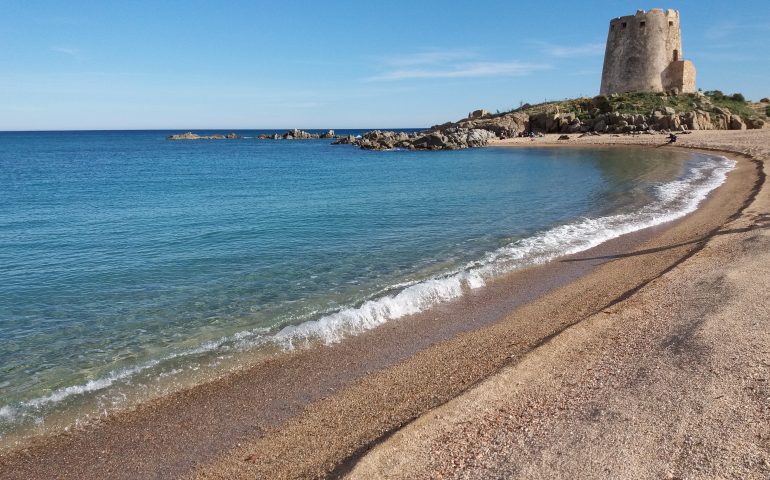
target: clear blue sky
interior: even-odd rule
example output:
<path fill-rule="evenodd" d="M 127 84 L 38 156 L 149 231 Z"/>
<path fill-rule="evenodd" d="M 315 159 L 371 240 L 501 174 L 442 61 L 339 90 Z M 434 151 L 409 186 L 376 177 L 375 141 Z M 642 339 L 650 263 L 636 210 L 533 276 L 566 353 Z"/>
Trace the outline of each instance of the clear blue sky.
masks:
<path fill-rule="evenodd" d="M 329 128 L 421 127 L 462 117 L 475 108 L 508 109 L 523 102 L 597 94 L 609 19 L 656 7 L 681 10 L 684 56 L 696 63 L 699 88 L 741 93 L 754 100 L 770 95 L 770 4 L 769 0 L 725 1 L 721 0 L 673 1 L 661 5 L 619 0 L 525 2 L 501 1 L 329 1 L 322 2 L 74 1 L 0 1 L 0 130 L 80 129 Z"/>

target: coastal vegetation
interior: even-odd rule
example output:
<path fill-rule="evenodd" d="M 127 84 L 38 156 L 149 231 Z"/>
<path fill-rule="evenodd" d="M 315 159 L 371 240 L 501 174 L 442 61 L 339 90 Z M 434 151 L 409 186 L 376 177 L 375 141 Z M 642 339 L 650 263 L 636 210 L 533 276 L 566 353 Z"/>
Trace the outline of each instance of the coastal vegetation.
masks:
<path fill-rule="evenodd" d="M 365 149 L 387 149 L 398 148 L 440 150 L 485 146 L 489 140 L 552 133 L 564 134 L 567 141 L 570 134 L 590 135 L 609 134 L 655 134 L 696 130 L 742 130 L 764 128 L 768 123 L 767 115 L 754 104 L 746 101 L 741 93 L 728 95 L 715 91 L 678 94 L 669 94 L 662 92 L 649 92 L 601 95 L 591 98 L 577 98 L 531 105 L 527 104 L 506 112 L 493 114 L 483 110 L 476 110 L 463 119 L 434 126 L 424 132 L 410 135 L 376 131 L 369 132 L 360 139 L 352 139 L 338 143 L 351 143 Z"/>
<path fill-rule="evenodd" d="M 760 117 L 755 110 L 751 108 L 752 103 L 747 101 L 741 93 L 726 95 L 717 89 L 711 91 L 670 95 L 665 93 L 647 92 L 636 92 L 607 95 L 600 95 L 592 98 L 586 97 L 545 102 L 534 105 L 526 104 L 504 113 L 516 112 L 537 113 L 545 112 L 562 113 L 574 113 L 578 118 L 588 119 L 597 113 L 645 114 L 672 109 L 676 112 L 683 113 L 699 110 L 711 113 L 723 113 L 718 109 L 728 109 L 731 113 L 738 114 L 745 122 Z M 770 116 L 766 111 L 764 117 Z"/>

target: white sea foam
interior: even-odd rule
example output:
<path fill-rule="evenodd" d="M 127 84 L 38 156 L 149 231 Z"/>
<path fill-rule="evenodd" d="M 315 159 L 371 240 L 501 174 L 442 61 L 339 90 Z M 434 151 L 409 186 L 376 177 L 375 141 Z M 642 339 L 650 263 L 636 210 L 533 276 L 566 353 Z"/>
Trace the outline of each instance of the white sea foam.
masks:
<path fill-rule="evenodd" d="M 0 419 L 8 420 L 12 420 L 16 417 L 17 413 L 17 409 L 8 405 L 0 407 Z"/>
<path fill-rule="evenodd" d="M 398 293 L 372 298 L 361 305 L 326 314 L 315 320 L 289 326 L 270 336 L 267 329 L 259 328 L 204 343 L 197 347 L 129 368 L 113 371 L 104 377 L 57 390 L 50 394 L 13 405 L 0 406 L 0 422 L 15 422 L 24 417 L 29 417 L 47 406 L 57 404 L 68 398 L 107 389 L 117 383 L 174 358 L 198 355 L 217 350 L 245 348 L 272 343 L 290 349 L 305 345 L 314 340 L 319 340 L 327 344 L 338 342 L 345 337 L 371 329 L 390 321 L 424 311 L 434 306 L 461 297 L 465 291 L 482 287 L 491 278 L 526 266 L 544 263 L 558 257 L 580 252 L 622 235 L 674 220 L 694 211 L 706 196 L 725 181 L 727 173 L 735 166 L 735 162 L 724 157 L 708 156 L 713 161 L 705 161 L 690 170 L 683 179 L 659 185 L 656 189 L 657 200 L 634 213 L 582 219 L 572 223 L 558 226 L 530 237 L 519 240 L 487 254 L 483 259 L 468 264 L 462 269 L 419 282 L 408 282 L 384 288 L 380 293 L 397 291 Z"/>
<path fill-rule="evenodd" d="M 95 380 L 91 380 L 81 385 L 71 386 L 59 389 L 49 395 L 36 398 L 23 403 L 22 406 L 37 408 L 52 403 L 57 403 L 69 397 L 95 391 L 102 390 L 111 386 L 116 382 L 135 375 L 135 374 L 159 364 L 160 360 L 153 360 L 142 365 L 110 372 L 107 376 Z"/>
<path fill-rule="evenodd" d="M 544 232 L 512 243 L 486 255 L 484 259 L 469 264 L 459 271 L 408 286 L 398 293 L 367 301 L 358 307 L 349 308 L 297 325 L 287 326 L 272 338 L 287 349 L 305 345 L 312 340 L 319 340 L 327 344 L 338 342 L 344 337 L 377 327 L 385 322 L 420 312 L 463 295 L 463 290 L 483 287 L 488 279 L 523 267 L 545 263 L 559 257 L 587 250 L 616 237 L 672 221 L 692 212 L 707 195 L 725 181 L 727 173 L 735 166 L 735 162 L 724 157 L 708 156 L 712 161 L 706 161 L 690 170 L 685 178 L 658 186 L 656 190 L 657 200 L 634 213 L 582 219 L 572 223 L 558 226 Z"/>
<path fill-rule="evenodd" d="M 311 340 L 318 339 L 328 344 L 340 341 L 344 336 L 357 333 L 374 328 L 388 321 L 421 312 L 433 306 L 462 296 L 464 288 L 478 288 L 484 285 L 482 278 L 474 272 L 463 271 L 441 278 L 434 278 L 406 287 L 397 294 L 367 301 L 359 307 L 345 309 L 316 320 L 286 327 L 275 335 L 274 340 L 288 348 L 294 348 L 297 343 L 306 343 Z"/>

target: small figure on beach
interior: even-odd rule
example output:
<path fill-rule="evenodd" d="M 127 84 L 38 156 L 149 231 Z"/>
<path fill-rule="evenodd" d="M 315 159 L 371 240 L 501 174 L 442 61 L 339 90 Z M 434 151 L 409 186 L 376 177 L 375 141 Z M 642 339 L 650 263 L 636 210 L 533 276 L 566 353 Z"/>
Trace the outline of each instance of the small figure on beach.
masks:
<path fill-rule="evenodd" d="M 674 133 L 670 133 L 669 136 L 669 144 L 675 143 L 677 141 L 677 137 Z"/>

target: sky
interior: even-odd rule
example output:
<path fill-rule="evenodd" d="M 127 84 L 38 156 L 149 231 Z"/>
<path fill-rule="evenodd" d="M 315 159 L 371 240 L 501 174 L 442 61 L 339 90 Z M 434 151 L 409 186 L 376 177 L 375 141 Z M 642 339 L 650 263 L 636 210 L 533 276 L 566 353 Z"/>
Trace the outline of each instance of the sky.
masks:
<path fill-rule="evenodd" d="M 185 2 L 168 1 L 0 0 L 0 130 L 165 129 L 399 128 L 424 127 L 463 117 L 474 109 L 507 110 L 528 103 L 598 94 L 609 19 L 656 7 L 680 10 L 683 39 L 683 57 L 696 63 L 698 88 L 741 93 L 753 101 L 770 95 L 770 8 L 769 0 L 691 0 L 654 4 L 617 0 L 525 2 L 483 0 L 465 1 L 273 1 Z"/>

